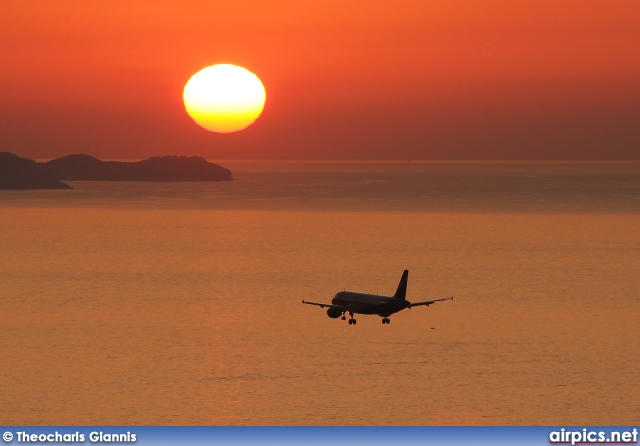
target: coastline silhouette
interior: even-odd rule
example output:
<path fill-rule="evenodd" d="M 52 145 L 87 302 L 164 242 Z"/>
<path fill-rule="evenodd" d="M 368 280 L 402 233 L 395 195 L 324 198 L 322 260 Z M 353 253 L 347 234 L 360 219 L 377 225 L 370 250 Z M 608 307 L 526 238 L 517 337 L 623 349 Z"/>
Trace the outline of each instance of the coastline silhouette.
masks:
<path fill-rule="evenodd" d="M 80 154 L 71 155 L 41 163 L 3 151 L 0 155 L 0 189 L 71 189 L 64 181 L 128 181 L 171 182 L 198 181 L 213 182 L 234 180 L 230 170 L 199 157 L 173 156 L 152 157 L 138 162 L 102 161 L 90 155 Z"/>

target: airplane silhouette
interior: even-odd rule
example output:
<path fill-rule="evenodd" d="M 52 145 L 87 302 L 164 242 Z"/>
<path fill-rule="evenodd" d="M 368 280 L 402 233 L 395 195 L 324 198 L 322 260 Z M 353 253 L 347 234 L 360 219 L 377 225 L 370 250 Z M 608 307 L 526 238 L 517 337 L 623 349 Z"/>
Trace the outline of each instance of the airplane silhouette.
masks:
<path fill-rule="evenodd" d="M 331 304 L 311 302 L 303 300 L 302 304 L 315 305 L 322 308 L 327 307 L 327 315 L 331 318 L 337 318 L 341 316 L 341 320 L 346 320 L 345 313 L 349 313 L 350 317 L 349 322 L 350 325 L 356 325 L 356 320 L 353 314 L 375 315 L 382 316 L 382 324 L 390 324 L 389 316 L 405 309 L 423 305 L 427 306 L 439 301 L 449 300 L 453 300 L 453 297 L 417 302 L 413 303 L 406 300 L 406 293 L 408 277 L 408 270 L 405 269 L 394 296 L 383 296 L 374 294 L 360 293 L 348 291 L 340 291 L 334 297 Z"/>

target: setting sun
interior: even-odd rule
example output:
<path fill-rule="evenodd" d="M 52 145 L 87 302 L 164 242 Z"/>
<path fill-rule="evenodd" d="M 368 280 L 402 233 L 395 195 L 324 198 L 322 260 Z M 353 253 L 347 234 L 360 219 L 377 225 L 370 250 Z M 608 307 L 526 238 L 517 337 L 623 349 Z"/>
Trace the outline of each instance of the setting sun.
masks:
<path fill-rule="evenodd" d="M 183 98 L 186 110 L 190 117 L 199 125 L 207 130 L 222 133 L 228 133 L 241 130 L 252 124 L 262 113 L 266 97 L 264 86 L 256 75 L 242 67 L 229 64 L 217 64 L 203 69 L 192 76 L 184 87 Z"/>

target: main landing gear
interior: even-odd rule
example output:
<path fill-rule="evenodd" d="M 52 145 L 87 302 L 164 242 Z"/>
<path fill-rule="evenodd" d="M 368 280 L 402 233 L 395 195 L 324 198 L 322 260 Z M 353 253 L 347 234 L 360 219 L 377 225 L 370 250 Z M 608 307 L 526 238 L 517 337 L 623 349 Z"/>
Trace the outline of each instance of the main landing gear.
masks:
<path fill-rule="evenodd" d="M 388 324 L 390 323 L 390 319 L 386 317 L 385 316 L 382 320 L 382 324 Z"/>
<path fill-rule="evenodd" d="M 356 325 L 357 322 L 355 318 L 354 320 L 353 313 L 351 312 L 349 312 L 350 317 L 349 322 L 348 320 L 349 325 Z M 342 320 L 346 319 L 346 318 L 343 314 Z"/>

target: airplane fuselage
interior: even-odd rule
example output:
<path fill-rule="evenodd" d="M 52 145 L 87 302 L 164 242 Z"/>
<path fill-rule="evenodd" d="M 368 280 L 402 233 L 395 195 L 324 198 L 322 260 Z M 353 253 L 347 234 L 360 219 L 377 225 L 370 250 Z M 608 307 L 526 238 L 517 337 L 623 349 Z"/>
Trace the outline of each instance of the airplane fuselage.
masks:
<path fill-rule="evenodd" d="M 342 307 L 347 311 L 360 314 L 371 315 L 378 315 L 383 317 L 387 317 L 408 307 L 411 304 L 407 301 L 388 296 L 384 296 L 346 291 L 341 291 L 336 294 L 332 300 L 332 305 L 338 307 Z"/>

